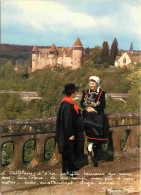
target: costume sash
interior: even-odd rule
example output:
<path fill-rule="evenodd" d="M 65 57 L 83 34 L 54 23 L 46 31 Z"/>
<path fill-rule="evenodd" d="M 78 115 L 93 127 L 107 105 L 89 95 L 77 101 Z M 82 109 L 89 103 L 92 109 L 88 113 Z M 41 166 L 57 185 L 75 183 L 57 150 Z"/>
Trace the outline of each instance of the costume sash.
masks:
<path fill-rule="evenodd" d="M 67 101 L 69 103 L 74 105 L 74 108 L 76 111 L 78 115 L 79 113 L 80 108 L 76 105 L 72 99 L 67 96 L 65 96 L 61 102 Z"/>

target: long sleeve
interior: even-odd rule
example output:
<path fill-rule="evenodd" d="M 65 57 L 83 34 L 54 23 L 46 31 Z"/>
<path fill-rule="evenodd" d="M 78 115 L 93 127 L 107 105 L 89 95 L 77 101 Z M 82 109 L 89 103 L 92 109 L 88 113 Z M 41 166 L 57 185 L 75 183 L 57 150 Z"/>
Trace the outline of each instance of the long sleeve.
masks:
<path fill-rule="evenodd" d="M 95 109 L 97 112 L 104 112 L 104 110 L 106 106 L 105 96 L 105 92 L 102 92 L 101 96 L 99 100 L 100 101 L 100 105 L 96 106 Z"/>

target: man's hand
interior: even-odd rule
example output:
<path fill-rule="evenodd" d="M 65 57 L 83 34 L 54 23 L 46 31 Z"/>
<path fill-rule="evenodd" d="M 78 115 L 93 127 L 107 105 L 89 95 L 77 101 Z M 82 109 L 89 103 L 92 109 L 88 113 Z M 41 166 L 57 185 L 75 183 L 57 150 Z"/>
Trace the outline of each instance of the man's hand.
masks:
<path fill-rule="evenodd" d="M 74 140 L 74 135 L 70 137 L 69 140 Z"/>

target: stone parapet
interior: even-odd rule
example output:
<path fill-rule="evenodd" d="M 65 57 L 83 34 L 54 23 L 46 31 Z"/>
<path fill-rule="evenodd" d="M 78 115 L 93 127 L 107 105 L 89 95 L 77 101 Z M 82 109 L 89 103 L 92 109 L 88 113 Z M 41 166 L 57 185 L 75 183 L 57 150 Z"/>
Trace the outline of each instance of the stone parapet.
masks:
<path fill-rule="evenodd" d="M 11 163 L 6 167 L 10 169 L 21 168 L 25 166 L 23 160 L 23 150 L 25 143 L 29 140 L 35 140 L 36 145 L 35 148 L 35 153 L 34 158 L 38 163 L 36 164 L 41 165 L 46 163 L 44 157 L 45 148 L 45 144 L 49 138 L 55 138 L 56 132 L 56 118 L 43 118 L 39 119 L 35 119 L 17 120 L 9 120 L 1 122 L 1 150 L 3 145 L 8 142 L 12 142 L 14 146 L 14 156 Z M 108 149 L 113 156 L 113 160 L 115 156 L 121 156 L 124 152 L 128 153 L 132 153 L 139 152 L 139 148 L 137 146 L 139 138 L 140 130 L 140 119 L 141 113 L 126 113 L 120 114 L 116 114 L 108 115 L 109 125 L 109 134 Z M 54 153 L 52 159 L 48 163 L 49 166 L 53 165 L 61 160 L 61 156 L 58 152 L 57 144 L 54 149 Z M 122 151 L 121 147 L 121 137 L 123 132 L 128 130 L 129 134 L 124 148 Z"/>

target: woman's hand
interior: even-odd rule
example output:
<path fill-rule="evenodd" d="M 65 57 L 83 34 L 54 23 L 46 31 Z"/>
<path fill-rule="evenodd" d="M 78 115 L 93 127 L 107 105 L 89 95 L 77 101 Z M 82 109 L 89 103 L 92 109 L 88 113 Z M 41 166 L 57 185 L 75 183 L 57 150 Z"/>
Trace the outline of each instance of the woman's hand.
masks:
<path fill-rule="evenodd" d="M 70 137 L 69 140 L 74 140 L 74 135 Z"/>
<path fill-rule="evenodd" d="M 94 112 L 95 111 L 94 108 L 90 107 L 87 107 L 86 110 L 88 112 Z"/>

